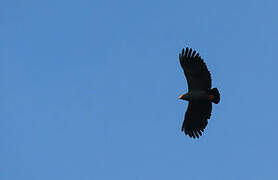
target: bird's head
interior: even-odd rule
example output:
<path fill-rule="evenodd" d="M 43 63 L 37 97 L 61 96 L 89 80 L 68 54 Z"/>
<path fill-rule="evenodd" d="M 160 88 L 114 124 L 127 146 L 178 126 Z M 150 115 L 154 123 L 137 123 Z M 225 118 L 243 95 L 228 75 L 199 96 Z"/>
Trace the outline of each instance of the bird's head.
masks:
<path fill-rule="evenodd" d="M 185 100 L 189 101 L 189 95 L 187 94 L 183 94 L 179 96 L 179 99 Z"/>

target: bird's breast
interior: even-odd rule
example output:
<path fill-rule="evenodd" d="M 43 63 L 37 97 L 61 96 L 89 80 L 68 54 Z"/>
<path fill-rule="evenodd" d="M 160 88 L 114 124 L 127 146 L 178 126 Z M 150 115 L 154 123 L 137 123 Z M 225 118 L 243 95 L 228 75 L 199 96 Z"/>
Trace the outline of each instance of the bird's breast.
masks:
<path fill-rule="evenodd" d="M 203 91 L 192 91 L 194 92 L 189 92 L 188 94 L 191 100 L 207 100 L 208 99 L 208 95 L 207 92 Z"/>

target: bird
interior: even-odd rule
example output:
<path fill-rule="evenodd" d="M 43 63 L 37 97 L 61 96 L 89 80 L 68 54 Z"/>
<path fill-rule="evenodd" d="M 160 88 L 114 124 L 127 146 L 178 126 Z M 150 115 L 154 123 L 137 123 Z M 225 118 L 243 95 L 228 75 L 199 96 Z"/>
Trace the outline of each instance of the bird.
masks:
<path fill-rule="evenodd" d="M 183 132 L 191 138 L 200 138 L 202 135 L 208 123 L 208 119 L 210 119 L 212 108 L 212 103 L 217 104 L 220 102 L 220 94 L 217 88 L 211 88 L 212 84 L 211 74 L 206 65 L 204 61 L 196 50 L 193 51 L 192 48 L 188 48 L 184 49 L 184 47 L 179 55 L 180 64 L 184 72 L 187 81 L 188 87 L 188 92 L 179 96 L 179 99 L 188 101 L 188 105 L 187 109 L 185 113 L 184 119 L 181 130 Z"/>

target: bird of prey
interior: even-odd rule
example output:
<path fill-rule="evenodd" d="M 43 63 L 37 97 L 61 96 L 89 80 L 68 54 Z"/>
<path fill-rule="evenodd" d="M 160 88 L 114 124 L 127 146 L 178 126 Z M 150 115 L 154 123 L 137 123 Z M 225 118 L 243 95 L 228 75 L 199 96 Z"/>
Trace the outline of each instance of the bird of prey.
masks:
<path fill-rule="evenodd" d="M 186 48 L 184 51 L 184 48 L 179 56 L 180 63 L 183 69 L 185 76 L 187 80 L 188 88 L 188 93 L 180 95 L 179 99 L 185 100 L 189 102 L 187 110 L 185 114 L 184 121 L 181 130 L 187 135 L 192 138 L 199 138 L 202 134 L 208 123 L 208 119 L 210 118 L 212 109 L 212 102 L 218 104 L 220 100 L 220 96 L 219 92 L 217 88 L 211 88 L 211 75 L 207 68 L 206 64 L 203 60 L 195 50 L 192 53 L 192 49 Z"/>

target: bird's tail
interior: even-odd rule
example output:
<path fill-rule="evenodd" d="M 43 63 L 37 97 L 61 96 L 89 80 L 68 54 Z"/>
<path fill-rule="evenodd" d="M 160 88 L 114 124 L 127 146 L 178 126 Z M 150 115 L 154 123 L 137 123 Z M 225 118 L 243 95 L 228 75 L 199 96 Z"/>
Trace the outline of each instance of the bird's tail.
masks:
<path fill-rule="evenodd" d="M 210 89 L 209 92 L 209 96 L 213 97 L 211 99 L 213 103 L 218 104 L 220 100 L 220 94 L 217 88 L 212 88 L 214 89 Z"/>

